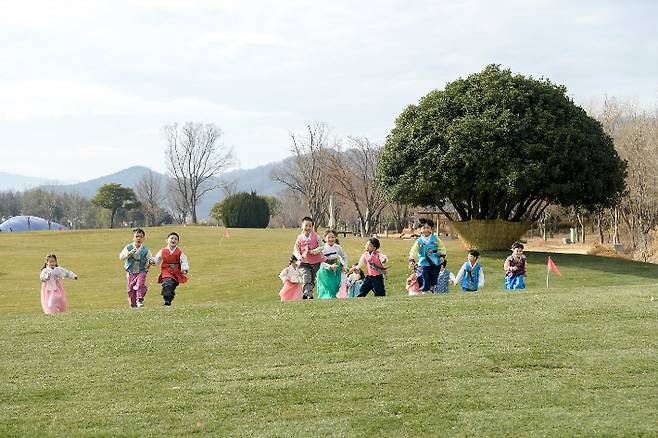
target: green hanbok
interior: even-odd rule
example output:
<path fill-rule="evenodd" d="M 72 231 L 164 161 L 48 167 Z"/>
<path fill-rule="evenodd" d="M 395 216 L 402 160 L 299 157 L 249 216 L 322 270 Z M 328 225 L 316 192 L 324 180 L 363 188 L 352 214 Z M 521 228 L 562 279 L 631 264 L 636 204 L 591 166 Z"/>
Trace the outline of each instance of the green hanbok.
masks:
<path fill-rule="evenodd" d="M 317 283 L 318 299 L 335 299 L 341 285 L 342 272 L 343 266 L 342 260 L 339 256 L 336 260 L 325 262 L 327 263 L 322 263 L 317 275 Z M 335 263 L 336 267 L 335 271 L 328 266 Z"/>

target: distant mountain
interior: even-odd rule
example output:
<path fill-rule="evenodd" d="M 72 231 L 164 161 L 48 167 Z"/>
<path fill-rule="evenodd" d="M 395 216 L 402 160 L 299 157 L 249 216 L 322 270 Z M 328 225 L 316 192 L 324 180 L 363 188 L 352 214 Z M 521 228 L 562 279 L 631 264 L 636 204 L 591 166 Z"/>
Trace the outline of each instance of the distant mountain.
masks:
<path fill-rule="evenodd" d="M 88 198 L 92 198 L 100 187 L 106 184 L 117 183 L 125 187 L 135 188 L 140 179 L 151 170 L 143 166 L 133 166 L 115 173 L 91 180 L 75 184 L 61 185 L 42 185 L 44 189 L 50 190 L 61 193 L 76 193 Z M 250 169 L 237 169 L 224 174 L 218 179 L 228 182 L 235 182 L 237 191 L 254 191 L 262 195 L 276 195 L 283 189 L 282 185 L 271 180 L 270 175 L 273 169 L 281 163 L 277 162 Z M 200 219 L 207 218 L 211 209 L 214 204 L 224 198 L 224 192 L 218 189 L 205 195 L 198 207 L 197 214 Z M 161 177 L 162 186 L 166 187 L 168 177 L 162 173 L 154 172 Z"/>
<path fill-rule="evenodd" d="M 28 190 L 45 184 L 52 185 L 56 185 L 62 183 L 62 182 L 56 180 L 38 177 L 34 177 L 26 176 L 4 172 L 0 172 L 0 190 L 5 191 L 9 190 L 20 191 Z M 64 183 L 69 183 L 69 181 L 65 181 Z"/>
<path fill-rule="evenodd" d="M 74 184 L 51 186 L 53 185 L 43 185 L 44 189 L 62 193 L 76 193 L 87 198 L 92 198 L 100 187 L 106 184 L 117 183 L 125 187 L 134 188 L 142 177 L 151 170 L 143 166 L 133 166 L 115 173 L 87 181 Z M 164 185 L 168 178 L 163 174 L 156 172 L 161 178 Z"/>

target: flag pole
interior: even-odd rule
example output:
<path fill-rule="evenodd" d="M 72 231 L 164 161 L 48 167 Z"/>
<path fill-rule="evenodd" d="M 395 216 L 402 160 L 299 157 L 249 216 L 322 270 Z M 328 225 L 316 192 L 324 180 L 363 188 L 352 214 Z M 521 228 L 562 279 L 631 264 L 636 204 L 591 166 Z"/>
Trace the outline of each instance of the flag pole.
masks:
<path fill-rule="evenodd" d="M 548 269 L 548 265 L 547 264 L 547 268 L 546 283 L 546 287 L 548 290 L 549 286 L 549 279 L 550 269 Z M 550 261 L 550 256 L 548 256 L 548 260 Z"/>

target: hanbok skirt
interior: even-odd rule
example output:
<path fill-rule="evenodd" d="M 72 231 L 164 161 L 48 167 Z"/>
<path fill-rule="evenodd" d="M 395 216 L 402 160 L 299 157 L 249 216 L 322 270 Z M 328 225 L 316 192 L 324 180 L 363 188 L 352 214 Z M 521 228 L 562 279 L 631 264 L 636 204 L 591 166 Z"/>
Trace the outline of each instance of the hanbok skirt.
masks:
<path fill-rule="evenodd" d="M 505 289 L 509 290 L 520 289 L 524 289 L 525 287 L 524 275 L 517 275 L 515 276 L 510 276 L 512 277 L 506 276 L 505 279 Z"/>
<path fill-rule="evenodd" d="M 62 313 L 67 311 L 68 305 L 68 301 L 63 287 L 62 286 L 59 280 L 55 289 L 49 289 L 47 282 L 42 283 L 41 296 L 41 303 L 43 311 L 46 314 Z"/>
<path fill-rule="evenodd" d="M 302 301 L 302 285 L 299 283 L 295 283 L 290 281 L 286 279 L 283 284 L 283 286 L 279 294 L 281 301 Z"/>
<path fill-rule="evenodd" d="M 341 283 L 337 294 L 337 298 L 342 299 L 349 298 L 350 296 L 348 290 L 347 279 L 344 273 L 341 276 Z"/>
<path fill-rule="evenodd" d="M 317 275 L 317 283 L 318 299 L 332 299 L 336 298 L 341 285 L 342 271 L 340 264 L 338 264 L 336 270 L 320 268 Z"/>

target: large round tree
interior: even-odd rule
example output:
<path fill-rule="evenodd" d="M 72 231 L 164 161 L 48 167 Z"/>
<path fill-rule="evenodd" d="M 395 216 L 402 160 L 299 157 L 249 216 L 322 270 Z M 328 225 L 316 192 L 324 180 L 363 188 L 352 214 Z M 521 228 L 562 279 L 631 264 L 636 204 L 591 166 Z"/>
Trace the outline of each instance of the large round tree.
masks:
<path fill-rule="evenodd" d="M 378 178 L 391 200 L 414 205 L 452 205 L 460 221 L 493 220 L 511 222 L 530 222 L 536 220 L 548 205 L 578 206 L 590 209 L 612 205 L 623 191 L 626 165 L 616 153 L 611 139 L 596 120 L 590 117 L 566 95 L 566 88 L 544 79 L 535 79 L 513 74 L 497 65 L 489 65 L 483 71 L 447 84 L 444 90 L 434 90 L 421 99 L 418 105 L 410 105 L 400 115 L 387 139 L 378 170 Z"/>

